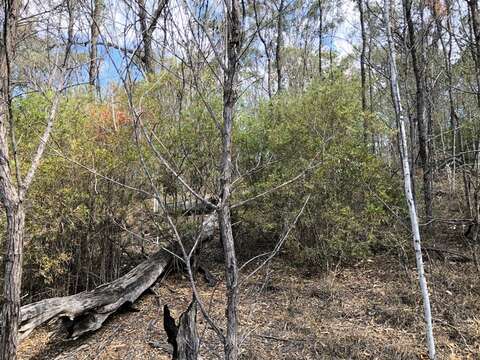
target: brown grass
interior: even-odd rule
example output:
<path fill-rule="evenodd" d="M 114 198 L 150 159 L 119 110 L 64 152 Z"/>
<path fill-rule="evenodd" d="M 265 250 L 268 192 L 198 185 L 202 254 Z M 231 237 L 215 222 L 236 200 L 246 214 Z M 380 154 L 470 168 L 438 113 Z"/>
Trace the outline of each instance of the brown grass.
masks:
<path fill-rule="evenodd" d="M 381 257 L 360 263 L 353 267 L 315 277 L 306 278 L 299 275 L 299 271 L 278 260 L 267 270 L 250 278 L 241 291 L 240 315 L 241 325 L 241 359 L 426 359 L 421 299 L 417 290 L 416 275 L 413 264 L 405 267 Z M 181 275 L 172 275 L 155 287 L 159 297 L 147 293 L 134 307 L 140 311 L 117 314 L 98 332 L 74 341 L 65 341 L 54 334 L 52 325 L 39 329 L 21 345 L 20 359 L 169 359 L 168 346 L 162 324 L 162 305 L 167 302 L 176 317 L 187 307 L 191 294 L 187 281 Z M 429 283 L 431 287 L 436 340 L 440 359 L 480 359 L 480 286 L 479 275 L 470 264 L 454 264 L 436 261 L 427 264 Z M 214 290 L 200 282 L 199 287 L 205 304 L 209 308 L 213 318 L 221 324 L 224 312 L 224 286 L 221 282 Z M 221 358 L 222 346 L 199 315 L 199 332 L 202 336 L 201 354 L 203 359 Z M 215 273 L 220 279 L 222 268 L 217 266 Z"/>

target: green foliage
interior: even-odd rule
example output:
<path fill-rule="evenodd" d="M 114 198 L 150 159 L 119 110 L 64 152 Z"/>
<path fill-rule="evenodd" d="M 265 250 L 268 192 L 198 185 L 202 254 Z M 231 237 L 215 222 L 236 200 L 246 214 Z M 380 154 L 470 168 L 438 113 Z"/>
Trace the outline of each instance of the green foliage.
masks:
<path fill-rule="evenodd" d="M 152 183 L 162 193 L 166 202 L 175 202 L 188 197 L 188 192 L 164 166 L 158 155 L 162 155 L 195 190 L 203 194 L 218 194 L 218 169 L 221 139 L 218 125 L 221 121 L 222 99 L 213 79 L 204 74 L 201 81 L 206 91 L 184 95 L 181 81 L 166 72 L 136 85 L 133 95 L 129 100 L 120 90 L 104 103 L 95 102 L 88 96 L 73 94 L 62 102 L 51 142 L 29 195 L 26 259 L 27 286 L 34 293 L 37 288 L 50 287 L 54 295 L 74 292 L 94 286 L 113 278 L 122 269 L 120 251 L 135 255 L 139 250 L 139 238 L 127 236 L 121 224 L 128 225 L 136 231 L 146 227 L 155 228 L 161 237 L 168 226 L 160 216 L 139 215 L 139 209 L 145 209 L 145 195 L 120 186 L 104 177 L 153 194 Z M 233 157 L 235 177 L 242 174 L 234 183 L 233 202 L 250 198 L 297 177 L 293 182 L 234 211 L 236 239 L 242 255 L 256 255 L 262 250 L 270 251 L 287 230 L 309 195 L 310 200 L 284 247 L 285 254 L 293 263 L 319 269 L 333 262 L 360 259 L 385 246 L 389 228 L 394 221 L 391 210 L 399 207 L 401 189 L 381 159 L 371 154 L 363 139 L 364 115 L 377 133 L 382 127 L 371 114 L 363 114 L 358 99 L 358 81 L 333 71 L 331 80 L 311 83 L 306 89 L 291 88 L 283 94 L 254 106 L 250 103 L 240 103 L 235 124 Z M 50 103 L 48 97 L 34 94 L 17 100 L 14 108 L 19 146 L 20 174 L 26 172 L 44 126 Z M 194 236 L 199 221 L 178 216 L 175 221 L 184 237 Z M 128 103 L 139 111 L 145 132 L 136 131 Z M 97 170 L 100 174 L 91 173 L 87 168 Z M 149 145 L 146 134 L 153 141 Z"/>
<path fill-rule="evenodd" d="M 262 105 L 258 113 L 241 120 L 243 130 L 238 137 L 240 152 L 250 154 L 244 157 L 245 167 L 254 167 L 255 158 L 268 158 L 272 163 L 259 173 L 250 176 L 240 193 L 247 198 L 280 184 L 311 168 L 294 184 L 274 192 L 243 211 L 240 216 L 245 221 L 244 238 L 267 238 L 265 246 L 270 247 L 284 232 L 300 209 L 307 194 L 312 194 L 303 216 L 289 240 L 287 253 L 295 262 L 312 266 L 321 267 L 332 261 L 350 261 L 368 256 L 383 243 L 385 231 L 394 220 L 386 204 L 396 207 L 400 204 L 401 186 L 389 173 L 382 161 L 372 155 L 363 142 L 363 118 L 357 98 L 358 90 L 356 83 L 344 77 L 340 77 L 332 83 L 314 84 L 301 94 L 288 93 Z"/>

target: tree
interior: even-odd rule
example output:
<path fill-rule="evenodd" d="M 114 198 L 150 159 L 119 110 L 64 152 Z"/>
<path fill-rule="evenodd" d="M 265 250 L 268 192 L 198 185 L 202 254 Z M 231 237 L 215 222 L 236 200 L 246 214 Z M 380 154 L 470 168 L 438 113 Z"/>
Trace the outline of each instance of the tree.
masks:
<path fill-rule="evenodd" d="M 318 0 L 318 74 L 321 79 L 322 75 L 322 69 L 323 71 L 322 59 L 323 37 L 324 26 L 323 21 L 324 14 L 323 16 L 324 11 L 323 6 L 323 0 Z"/>
<path fill-rule="evenodd" d="M 277 93 L 281 92 L 283 88 L 283 62 L 284 60 L 282 54 L 283 48 L 283 44 L 284 40 L 283 40 L 285 9 L 285 5 L 284 0 L 280 0 L 280 2 L 277 8 L 278 11 L 277 16 L 277 35 L 275 57 L 276 62 L 277 78 Z"/>
<path fill-rule="evenodd" d="M 148 13 L 146 7 L 145 0 L 137 0 L 138 6 L 138 10 L 137 15 L 140 26 L 141 35 L 143 48 L 143 52 L 141 58 L 142 63 L 147 74 L 153 74 L 155 70 L 153 54 L 153 33 L 164 10 L 168 3 L 168 0 L 160 0 L 152 13 L 150 22 L 148 19 Z"/>
<path fill-rule="evenodd" d="M 218 213 L 221 241 L 223 245 L 225 260 L 225 269 L 227 293 L 227 333 L 225 339 L 225 359 L 234 360 L 238 359 L 238 329 L 237 314 L 238 292 L 238 269 L 232 227 L 230 208 L 231 185 L 232 179 L 232 140 L 234 117 L 234 110 L 237 99 L 236 89 L 237 77 L 239 68 L 243 37 L 243 27 L 241 15 L 241 9 L 239 0 L 229 0 L 226 4 L 225 20 L 226 24 L 226 60 L 224 72 L 222 146 L 220 170 L 220 202 L 218 206 Z"/>
<path fill-rule="evenodd" d="M 422 164 L 423 172 L 423 188 L 426 219 L 428 223 L 433 218 L 432 207 L 432 170 L 430 167 L 430 158 L 428 142 L 429 142 L 428 135 L 427 126 L 425 122 L 425 77 L 423 69 L 425 63 L 424 48 L 423 44 L 424 38 L 417 39 L 416 34 L 417 30 L 414 25 L 412 17 L 412 0 L 404 0 L 403 2 L 408 30 L 409 48 L 412 60 L 412 65 L 415 79 L 416 91 L 416 118 L 418 129 L 418 137 L 419 153 Z"/>
<path fill-rule="evenodd" d="M 2 42 L 0 49 L 0 72 L 2 80 L 0 86 L 0 199 L 5 209 L 7 225 L 7 231 L 5 257 L 4 302 L 1 319 L 2 329 L 0 340 L 0 360 L 6 360 L 15 359 L 18 342 L 18 329 L 21 294 L 23 255 L 23 245 L 25 225 L 25 210 L 24 203 L 27 197 L 27 193 L 31 185 L 41 161 L 54 124 L 60 101 L 60 92 L 65 80 L 64 71 L 70 51 L 71 44 L 68 40 L 63 63 L 59 64 L 61 71 L 60 79 L 50 79 L 58 82 L 60 88 L 55 91 L 46 121 L 46 126 L 31 160 L 29 168 L 24 178 L 21 174 L 15 134 L 15 121 L 12 110 L 12 76 L 17 47 L 18 24 L 22 5 L 20 0 L 9 0 L 4 2 L 4 18 Z M 68 29 L 72 29 L 73 16 L 70 16 Z M 69 31 L 69 41 L 71 38 L 71 31 Z"/>
<path fill-rule="evenodd" d="M 386 29 L 387 47 L 390 75 L 390 82 L 392 98 L 396 120 L 399 128 L 400 155 L 402 164 L 404 183 L 404 189 L 409 211 L 416 261 L 420 287 L 422 294 L 424 309 L 424 314 L 426 326 L 427 344 L 430 359 L 435 359 L 435 350 L 430 302 L 422 255 L 421 241 L 416 206 L 413 196 L 410 174 L 410 167 L 408 153 L 407 137 L 405 129 L 405 124 L 397 75 L 397 69 L 391 32 L 390 17 L 390 0 L 384 0 L 384 18 Z"/>
<path fill-rule="evenodd" d="M 364 0 L 357 0 L 359 10 L 361 30 L 361 34 L 362 42 L 361 46 L 360 63 L 361 87 L 362 110 L 364 114 L 364 141 L 366 145 L 368 141 L 368 127 L 366 114 L 367 110 L 367 96 L 366 73 L 365 64 L 366 58 L 367 40 L 367 36 L 365 27 L 364 12 Z"/>
<path fill-rule="evenodd" d="M 102 13 L 103 5 L 103 0 L 93 0 L 93 7 L 91 11 L 90 38 L 90 50 L 89 79 L 89 83 L 93 90 L 96 86 L 98 91 L 99 88 L 98 82 L 99 68 L 98 49 L 97 45 L 100 32 L 100 26 L 101 22 L 100 17 Z"/>

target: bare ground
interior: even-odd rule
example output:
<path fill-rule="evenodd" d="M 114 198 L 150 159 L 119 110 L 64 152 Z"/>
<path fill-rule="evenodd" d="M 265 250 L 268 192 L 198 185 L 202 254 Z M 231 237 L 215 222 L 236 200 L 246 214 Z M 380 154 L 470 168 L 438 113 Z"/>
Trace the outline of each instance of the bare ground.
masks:
<path fill-rule="evenodd" d="M 422 304 L 417 290 L 416 275 L 413 265 L 407 267 L 383 258 L 375 258 L 337 272 L 333 271 L 320 276 L 306 277 L 280 260 L 271 265 L 269 269 L 248 279 L 242 290 L 240 310 L 241 328 L 241 359 L 426 359 L 422 318 Z M 53 323 L 39 330 L 21 344 L 20 359 L 170 359 L 169 350 L 162 324 L 162 307 L 167 302 L 176 317 L 188 306 L 191 294 L 187 281 L 179 275 L 171 275 L 155 286 L 156 294 L 145 294 L 132 311 L 116 315 L 99 331 L 74 341 L 65 341 L 55 334 Z M 435 329 L 439 359 L 480 359 L 480 287 L 479 274 L 471 264 L 450 263 L 443 261 L 431 261 L 427 267 L 429 283 L 431 288 Z M 199 287 L 205 304 L 210 310 L 213 318 L 220 322 L 224 312 L 224 286 L 222 282 L 215 288 L 209 288 L 201 281 Z M 221 358 L 221 345 L 199 315 L 199 331 L 202 336 L 201 356 L 204 360 Z M 221 279 L 223 269 L 219 267 L 213 272 Z"/>

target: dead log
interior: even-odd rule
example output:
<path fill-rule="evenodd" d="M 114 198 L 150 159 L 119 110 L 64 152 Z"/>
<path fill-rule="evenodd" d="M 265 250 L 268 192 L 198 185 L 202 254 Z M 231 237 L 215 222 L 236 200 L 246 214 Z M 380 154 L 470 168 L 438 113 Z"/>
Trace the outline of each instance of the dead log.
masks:
<path fill-rule="evenodd" d="M 134 268 L 125 275 L 112 282 L 103 285 L 92 290 L 65 297 L 50 298 L 26 305 L 21 307 L 21 322 L 19 328 L 19 336 L 21 340 L 25 339 L 35 328 L 53 319 L 61 319 L 69 337 L 76 338 L 85 333 L 99 329 L 109 316 L 120 309 L 130 306 L 147 290 L 152 286 L 166 269 L 173 256 L 168 251 L 160 250 Z M 206 218 L 202 225 L 199 236 L 201 242 L 211 238 L 218 227 L 217 214 L 213 213 Z"/>
<path fill-rule="evenodd" d="M 24 339 L 38 326 L 54 318 L 61 318 L 70 338 L 76 338 L 85 333 L 99 329 L 107 318 L 113 313 L 121 308 L 132 304 L 149 288 L 153 285 L 166 268 L 171 259 L 171 255 L 163 250 L 156 253 L 123 276 L 112 282 L 101 286 L 93 290 L 65 297 L 50 298 L 21 307 L 21 323 L 19 329 L 20 339 Z"/>

